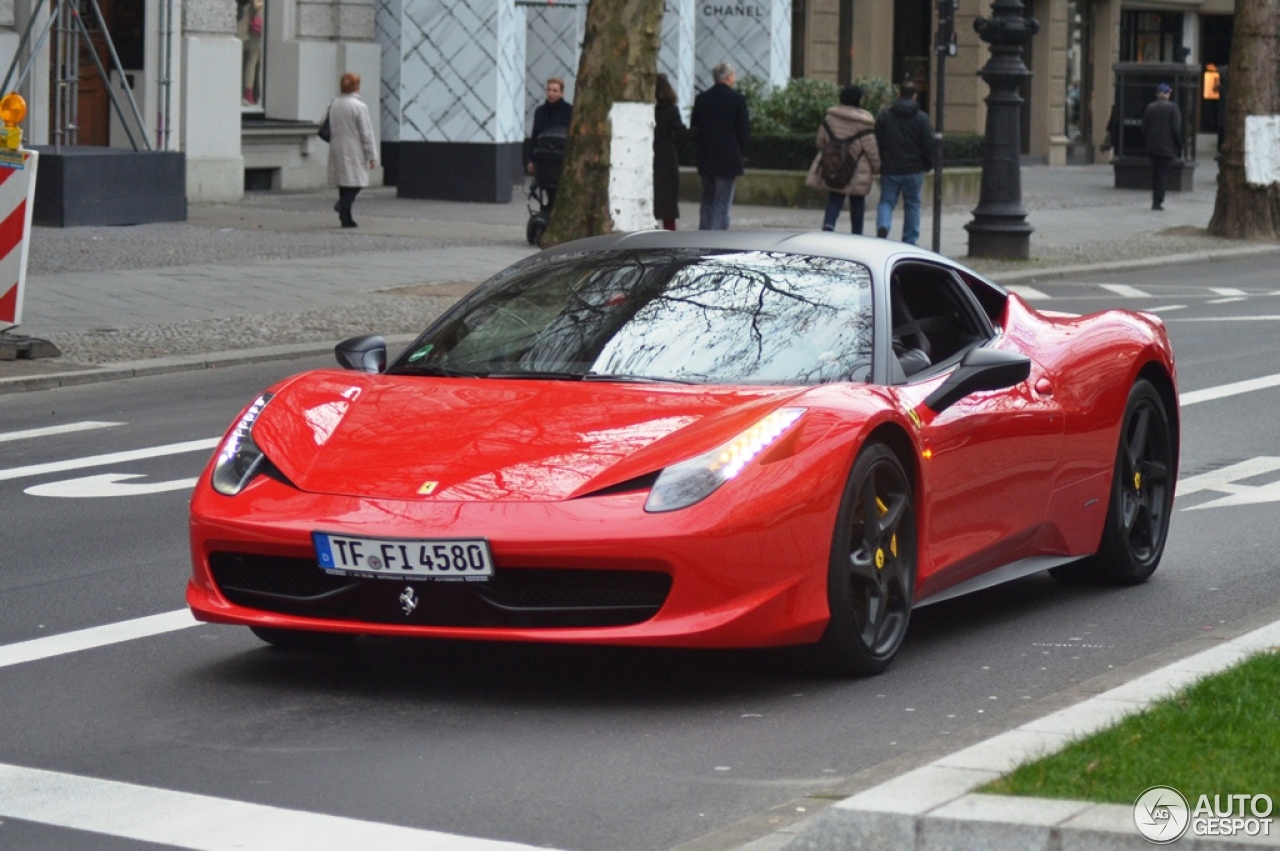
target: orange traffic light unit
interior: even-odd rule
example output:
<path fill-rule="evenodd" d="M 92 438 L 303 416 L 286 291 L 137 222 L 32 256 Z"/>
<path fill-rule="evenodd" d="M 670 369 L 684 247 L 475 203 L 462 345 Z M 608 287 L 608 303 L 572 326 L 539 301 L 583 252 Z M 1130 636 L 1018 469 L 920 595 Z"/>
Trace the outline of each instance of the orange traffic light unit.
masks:
<path fill-rule="evenodd" d="M 16 92 L 11 92 L 0 99 L 0 121 L 3 121 L 4 127 L 2 131 L 2 146 L 9 150 L 16 150 L 21 147 L 22 133 L 19 123 L 25 118 L 27 111 L 27 106 L 23 97 Z"/>

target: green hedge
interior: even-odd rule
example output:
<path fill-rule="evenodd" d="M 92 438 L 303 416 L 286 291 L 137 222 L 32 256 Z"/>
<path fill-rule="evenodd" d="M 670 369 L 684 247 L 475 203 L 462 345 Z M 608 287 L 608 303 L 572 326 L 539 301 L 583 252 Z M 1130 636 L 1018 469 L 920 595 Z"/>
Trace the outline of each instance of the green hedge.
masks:
<path fill-rule="evenodd" d="M 769 134 L 753 132 L 746 153 L 746 167 L 758 169 L 807 170 L 817 151 L 815 144 L 816 130 L 803 133 L 783 133 Z M 944 167 L 980 166 L 982 162 L 983 137 L 979 135 L 959 134 L 945 134 L 944 139 Z M 694 140 L 690 139 L 680 147 L 680 165 L 691 166 L 696 165 L 696 148 Z"/>
<path fill-rule="evenodd" d="M 763 80 L 747 75 L 739 80 L 737 88 L 745 95 L 752 118 L 753 132 L 763 135 L 775 135 L 793 133 L 813 135 L 823 119 L 828 108 L 838 103 L 841 86 L 831 82 L 802 78 L 793 78 L 783 87 L 771 87 Z M 852 82 L 863 90 L 862 107 L 874 115 L 894 101 L 896 96 L 895 89 L 887 79 L 876 77 L 859 77 Z"/>

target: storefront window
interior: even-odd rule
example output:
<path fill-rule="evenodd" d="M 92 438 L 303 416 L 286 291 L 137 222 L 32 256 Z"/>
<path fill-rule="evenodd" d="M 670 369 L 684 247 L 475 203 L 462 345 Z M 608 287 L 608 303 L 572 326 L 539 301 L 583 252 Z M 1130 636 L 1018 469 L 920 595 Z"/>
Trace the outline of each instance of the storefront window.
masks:
<path fill-rule="evenodd" d="M 1182 57 L 1183 13 L 1151 12 L 1126 10 L 1122 12 L 1121 25 L 1121 61 L 1142 62 L 1161 62 L 1166 63 L 1185 61 Z"/>
<path fill-rule="evenodd" d="M 264 33 L 265 29 L 264 0 L 237 0 L 237 36 L 242 44 L 242 112 L 262 112 L 264 58 L 263 53 Z"/>
<path fill-rule="evenodd" d="M 1088 139 L 1091 130 L 1089 106 L 1092 100 L 1092 37 L 1091 32 L 1092 4 L 1069 0 L 1068 5 L 1068 38 L 1066 82 L 1065 136 L 1073 143 Z"/>

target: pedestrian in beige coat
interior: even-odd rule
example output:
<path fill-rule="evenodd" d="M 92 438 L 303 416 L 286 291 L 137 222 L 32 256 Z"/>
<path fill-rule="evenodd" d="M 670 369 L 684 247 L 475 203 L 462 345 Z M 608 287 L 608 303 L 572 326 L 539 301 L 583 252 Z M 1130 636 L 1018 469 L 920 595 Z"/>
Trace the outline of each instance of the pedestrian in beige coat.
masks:
<path fill-rule="evenodd" d="M 333 208 L 339 215 L 342 227 L 353 228 L 357 226 L 351 215 L 351 209 L 357 195 L 369 182 L 369 171 L 377 166 L 377 150 L 368 108 L 359 95 L 361 77 L 357 74 L 349 72 L 342 75 L 340 85 L 341 94 L 333 100 L 329 107 L 328 116 L 331 128 L 331 134 L 328 163 L 328 183 L 339 188 L 339 199 Z"/>
<path fill-rule="evenodd" d="M 866 198 L 872 186 L 874 176 L 880 172 L 880 156 L 874 132 L 875 118 L 870 112 L 860 107 L 863 91 L 856 84 L 842 88 L 840 95 L 840 104 L 827 109 L 824 123 L 832 129 L 829 135 L 826 126 L 819 126 L 815 143 L 820 153 L 815 158 L 806 179 L 807 186 L 828 191 L 828 202 L 824 216 L 823 231 L 833 231 L 847 196 L 851 215 L 851 233 L 862 234 Z M 844 186 L 835 187 L 826 185 L 820 173 L 821 152 L 832 134 L 838 139 L 850 139 L 849 152 L 857 158 L 857 166 L 853 176 Z"/>

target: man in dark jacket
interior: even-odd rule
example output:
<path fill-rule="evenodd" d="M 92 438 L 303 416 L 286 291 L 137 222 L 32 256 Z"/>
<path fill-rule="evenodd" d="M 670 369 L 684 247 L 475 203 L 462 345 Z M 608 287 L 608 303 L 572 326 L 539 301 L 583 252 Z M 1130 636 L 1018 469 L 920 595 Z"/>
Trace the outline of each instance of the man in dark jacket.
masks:
<path fill-rule="evenodd" d="M 877 214 L 877 237 L 888 237 L 891 228 L 893 212 L 901 194 L 904 205 L 903 242 L 914 245 L 919 238 L 921 201 L 925 172 L 933 168 L 934 132 L 928 117 L 921 111 L 917 98 L 918 90 L 914 83 L 907 81 L 898 88 L 899 100 L 881 111 L 876 120 L 875 133 L 881 161 L 880 173 L 881 191 Z"/>
<path fill-rule="evenodd" d="M 1181 156 L 1182 144 L 1182 117 L 1178 105 L 1170 100 L 1171 88 L 1168 84 L 1162 83 L 1158 86 L 1156 99 L 1147 105 L 1142 116 L 1142 126 L 1146 145 L 1152 168 L 1152 209 L 1158 211 L 1163 210 L 1163 202 L 1166 192 L 1168 171 L 1174 159 Z"/>
<path fill-rule="evenodd" d="M 720 63 L 713 68 L 714 85 L 696 96 L 691 115 L 691 129 L 697 133 L 696 162 L 702 185 L 700 212 L 700 230 L 728 230 L 730 221 L 729 211 L 733 200 L 736 177 L 743 174 L 743 156 L 750 134 L 750 119 L 745 96 L 735 91 L 736 70 L 730 63 Z"/>
<path fill-rule="evenodd" d="M 533 154 L 537 139 L 548 128 L 557 126 L 568 128 L 572 117 L 572 104 L 563 99 L 564 81 L 557 77 L 551 77 L 546 84 L 546 100 L 535 109 L 531 136 L 524 141 L 524 156 L 527 174 L 535 174 L 536 170 Z M 549 204 L 554 202 L 555 191 L 554 182 L 547 187 Z"/>

